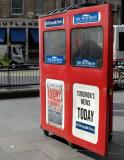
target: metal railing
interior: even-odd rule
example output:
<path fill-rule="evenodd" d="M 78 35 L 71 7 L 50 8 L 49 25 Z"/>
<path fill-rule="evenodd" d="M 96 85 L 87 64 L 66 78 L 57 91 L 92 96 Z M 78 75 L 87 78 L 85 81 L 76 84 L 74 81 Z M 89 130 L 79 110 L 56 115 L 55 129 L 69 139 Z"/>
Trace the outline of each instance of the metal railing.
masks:
<path fill-rule="evenodd" d="M 28 65 L 24 66 L 20 68 L 21 67 L 14 69 L 9 68 L 11 67 L 5 67 L 1 69 L 0 70 L 0 88 L 5 88 L 10 90 L 11 88 L 16 87 L 24 86 L 35 85 L 39 85 L 39 67 L 34 65 L 35 66 L 31 65 Z"/>
<path fill-rule="evenodd" d="M 113 69 L 113 84 L 118 86 L 119 87 L 124 88 L 124 67 L 120 67 L 122 66 L 114 68 Z"/>

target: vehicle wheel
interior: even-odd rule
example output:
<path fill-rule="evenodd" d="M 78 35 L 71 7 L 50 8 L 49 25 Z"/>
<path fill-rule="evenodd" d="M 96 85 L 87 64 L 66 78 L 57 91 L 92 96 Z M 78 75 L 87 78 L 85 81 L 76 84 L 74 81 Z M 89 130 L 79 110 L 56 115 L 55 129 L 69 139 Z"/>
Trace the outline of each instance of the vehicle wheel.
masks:
<path fill-rule="evenodd" d="M 68 141 L 68 145 L 72 148 L 75 148 L 75 145 L 72 143 Z"/>
<path fill-rule="evenodd" d="M 49 132 L 45 130 L 43 130 L 43 132 L 45 136 L 49 136 Z"/>
<path fill-rule="evenodd" d="M 0 62 L 0 68 L 1 70 L 3 66 Z"/>
<path fill-rule="evenodd" d="M 11 68 L 14 69 L 16 68 L 16 64 L 15 63 L 11 63 Z"/>

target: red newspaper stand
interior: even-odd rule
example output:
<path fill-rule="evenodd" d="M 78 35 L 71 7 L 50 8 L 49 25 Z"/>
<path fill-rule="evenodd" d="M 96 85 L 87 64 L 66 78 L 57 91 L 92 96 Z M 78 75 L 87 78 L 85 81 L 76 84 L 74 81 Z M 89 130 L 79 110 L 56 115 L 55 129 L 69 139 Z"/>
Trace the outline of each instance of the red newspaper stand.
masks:
<path fill-rule="evenodd" d="M 39 22 L 40 42 L 40 85 L 41 113 L 41 127 L 46 135 L 51 132 L 65 139 L 69 142 L 80 146 L 101 155 L 106 155 L 108 147 L 108 140 L 112 132 L 112 60 L 112 21 L 111 6 L 107 4 L 103 5 L 98 5 L 89 7 L 74 9 L 67 9 L 62 12 L 51 13 L 46 16 L 40 18 Z"/>

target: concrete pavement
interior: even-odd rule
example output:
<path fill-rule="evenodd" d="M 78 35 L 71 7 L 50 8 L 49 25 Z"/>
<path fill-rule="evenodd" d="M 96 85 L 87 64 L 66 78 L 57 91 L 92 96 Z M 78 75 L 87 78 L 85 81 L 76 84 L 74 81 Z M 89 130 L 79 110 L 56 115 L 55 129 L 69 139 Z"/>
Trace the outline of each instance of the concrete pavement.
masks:
<path fill-rule="evenodd" d="M 108 156 L 102 157 L 83 149 L 77 148 L 72 149 L 72 148 L 68 146 L 66 142 L 61 139 L 59 139 L 55 136 L 49 137 L 44 136 L 39 124 L 40 103 L 39 98 L 32 98 L 14 99 L 0 100 L 0 160 L 124 160 L 124 117 L 124 91 L 116 91 L 114 94 L 114 108 L 113 115 L 114 113 L 113 120 L 114 124 L 113 129 L 114 130 L 112 143 L 109 146 L 109 151 Z"/>
<path fill-rule="evenodd" d="M 10 87 L 12 88 L 6 87 L 0 88 L 0 99 L 4 99 L 17 98 L 21 97 L 21 98 L 25 97 L 23 98 L 28 97 L 35 97 L 39 96 L 39 85 L 28 85 L 26 86 L 20 86 Z"/>

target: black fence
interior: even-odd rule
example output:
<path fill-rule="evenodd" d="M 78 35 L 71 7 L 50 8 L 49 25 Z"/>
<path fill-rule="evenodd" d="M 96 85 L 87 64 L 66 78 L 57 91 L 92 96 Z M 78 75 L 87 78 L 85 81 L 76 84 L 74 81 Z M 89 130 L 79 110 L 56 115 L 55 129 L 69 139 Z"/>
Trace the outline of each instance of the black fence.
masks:
<path fill-rule="evenodd" d="M 36 65 L 24 65 L 26 66 L 18 67 L 15 69 L 10 68 L 12 67 L 5 67 L 1 69 L 0 70 L 0 88 L 5 88 L 10 90 L 11 88 L 24 86 L 35 85 L 39 85 L 39 67 Z"/>
<path fill-rule="evenodd" d="M 122 67 L 113 68 L 113 84 L 121 88 L 124 88 L 124 67 L 120 66 Z"/>

